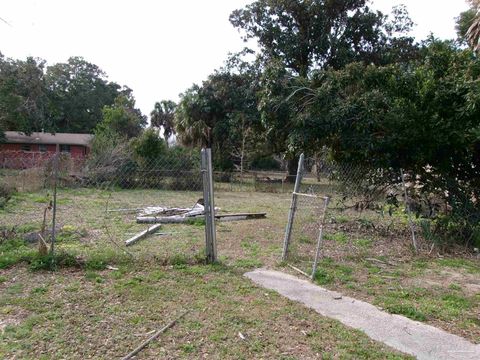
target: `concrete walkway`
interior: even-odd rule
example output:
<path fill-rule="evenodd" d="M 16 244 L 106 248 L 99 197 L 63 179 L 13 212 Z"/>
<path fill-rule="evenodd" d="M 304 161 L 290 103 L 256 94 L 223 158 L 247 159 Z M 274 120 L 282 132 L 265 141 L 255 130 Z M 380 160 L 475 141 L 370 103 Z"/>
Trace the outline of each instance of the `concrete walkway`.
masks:
<path fill-rule="evenodd" d="M 389 314 L 368 303 L 347 297 L 343 297 L 338 293 L 324 289 L 309 282 L 281 272 L 259 269 L 245 274 L 245 276 L 262 287 L 273 290 L 292 300 L 300 302 L 324 316 L 335 319 L 350 327 L 364 331 L 370 338 L 383 343 L 402 352 L 413 355 L 420 359 L 447 359 L 476 360 L 480 359 L 480 345 L 475 345 L 460 337 L 431 326 L 414 321 L 402 316 Z"/>

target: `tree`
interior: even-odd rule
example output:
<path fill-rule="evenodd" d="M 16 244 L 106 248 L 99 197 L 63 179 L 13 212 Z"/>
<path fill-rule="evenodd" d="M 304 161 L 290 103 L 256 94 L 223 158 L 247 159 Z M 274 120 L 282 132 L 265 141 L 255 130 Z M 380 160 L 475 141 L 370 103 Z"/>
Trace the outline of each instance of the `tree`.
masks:
<path fill-rule="evenodd" d="M 468 42 L 472 48 L 476 51 L 480 51 L 480 0 L 468 0 L 471 6 L 471 10 L 469 14 L 471 16 L 474 11 L 475 13 L 472 20 L 471 19 L 471 24 L 467 31 L 466 36 Z"/>
<path fill-rule="evenodd" d="M 250 123 L 245 114 L 240 112 L 232 114 L 231 119 L 234 123 L 232 126 L 233 133 L 230 134 L 231 142 L 231 150 L 230 154 L 234 162 L 239 164 L 238 168 L 242 177 L 242 175 L 248 162 L 256 147 L 255 135 Z"/>
<path fill-rule="evenodd" d="M 55 125 L 55 130 L 61 132 L 66 132 L 87 133 L 91 132 L 102 119 L 102 111 L 105 106 L 111 106 L 122 91 L 119 85 L 108 81 L 105 73 L 97 66 L 87 61 L 80 57 L 70 57 L 67 63 L 58 63 L 47 68 L 46 79 L 49 95 L 51 101 L 50 114 Z"/>
<path fill-rule="evenodd" d="M 26 61 L 16 60 L 5 58 L 0 52 L 0 133 L 6 130 L 20 131 L 28 134 L 35 131 L 50 130 L 52 125 L 48 117 L 48 105 L 49 101 L 47 94 L 45 83 L 44 72 L 45 61 L 28 57 Z"/>
<path fill-rule="evenodd" d="M 276 151 L 285 153 L 288 160 L 288 180 L 294 181 L 297 168 L 298 156 L 302 149 L 288 141 L 296 125 L 302 121 L 296 117 L 299 110 L 285 101 L 294 92 L 294 87 L 308 79 L 316 70 L 327 69 L 340 69 L 353 61 L 361 61 L 365 63 L 384 64 L 395 62 L 405 62 L 418 56 L 418 48 L 411 37 L 407 36 L 413 25 L 404 6 L 395 8 L 391 19 L 379 12 L 372 11 L 367 5 L 365 0 L 342 0 L 336 1 L 314 0 L 257 0 L 243 9 L 235 10 L 230 17 L 231 23 L 244 33 L 244 39 L 256 39 L 260 48 L 260 56 L 263 66 L 259 104 L 261 111 L 263 124 L 267 130 L 269 141 Z"/>
<path fill-rule="evenodd" d="M 340 70 L 331 69 L 320 72 L 312 79 L 310 88 L 301 89 L 289 100 L 304 108 L 300 117 L 303 126 L 297 126 L 290 140 L 313 152 L 321 146 L 327 146 L 337 161 L 355 165 L 372 172 L 381 169 L 386 174 L 392 171 L 398 176 L 400 169 L 405 169 L 412 173 L 421 184 L 423 194 L 434 194 L 438 198 L 443 199 L 450 209 L 444 225 L 449 236 L 458 231 L 464 239 L 476 236 L 480 222 L 480 208 L 478 204 L 480 181 L 480 100 L 479 94 L 480 60 L 469 50 L 460 49 L 452 42 L 442 42 L 432 38 L 424 45 L 424 59 L 406 64 L 393 64 L 386 66 L 367 65 L 360 63 L 351 64 Z M 391 178 L 378 179 L 392 185 Z"/>
<path fill-rule="evenodd" d="M 244 130 L 249 129 L 253 130 L 260 136 L 262 132 L 259 114 L 257 109 L 258 73 L 251 71 L 246 71 L 242 73 L 234 73 L 225 68 L 209 76 L 207 80 L 203 82 L 202 86 L 194 85 L 182 95 L 176 113 L 176 126 L 179 139 L 184 145 L 199 147 L 203 146 L 213 148 L 215 161 L 218 166 L 225 169 L 233 167 L 233 163 L 237 161 L 232 155 L 233 149 L 238 149 L 245 138 L 246 134 Z"/>
<path fill-rule="evenodd" d="M 163 100 L 160 102 L 156 102 L 153 110 L 150 115 L 151 117 L 151 125 L 159 129 L 162 128 L 165 141 L 168 147 L 168 141 L 171 137 L 175 135 L 175 122 L 174 124 L 175 116 L 175 110 L 177 106 L 175 102 L 168 100 Z"/>
<path fill-rule="evenodd" d="M 391 22 L 381 13 L 372 11 L 366 4 L 366 0 L 340 0 L 336 1 L 316 0 L 257 0 L 243 9 L 235 10 L 230 16 L 231 23 L 244 33 L 244 39 L 256 39 L 261 49 L 261 55 L 265 60 L 278 59 L 295 75 L 307 77 L 312 69 L 332 67 L 338 69 L 353 61 L 364 61 L 368 63 L 383 63 L 390 50 L 395 50 L 400 43 L 404 48 L 404 53 L 415 49 L 412 38 L 405 36 L 413 25 L 404 7 L 399 7 L 394 10 L 394 18 Z"/>
<path fill-rule="evenodd" d="M 103 110 L 103 119 L 101 123 L 97 125 L 97 131 L 113 131 L 121 137 L 128 139 L 135 137 L 141 134 L 142 130 L 147 123 L 146 117 L 142 114 L 140 110 L 135 108 L 135 101 L 130 91 L 115 98 L 115 103 L 111 106 L 105 106 Z"/>
<path fill-rule="evenodd" d="M 455 25 L 458 40 L 462 43 L 468 43 L 467 34 L 470 27 L 471 27 L 476 15 L 476 11 L 474 8 L 470 8 L 470 9 L 463 12 L 456 18 L 456 27 Z"/>

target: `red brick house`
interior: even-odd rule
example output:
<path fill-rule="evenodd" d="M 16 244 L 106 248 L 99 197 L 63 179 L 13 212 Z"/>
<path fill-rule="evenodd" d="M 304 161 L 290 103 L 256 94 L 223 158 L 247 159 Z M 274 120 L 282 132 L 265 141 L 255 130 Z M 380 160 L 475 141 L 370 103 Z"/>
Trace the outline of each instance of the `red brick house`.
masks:
<path fill-rule="evenodd" d="M 27 168 L 36 166 L 38 163 L 48 159 L 54 155 L 57 150 L 64 153 L 69 153 L 74 161 L 84 161 L 90 150 L 90 145 L 93 135 L 89 134 L 59 133 L 54 134 L 41 132 L 28 135 L 19 132 L 9 131 L 5 132 L 6 141 L 0 144 L 0 167 L 19 168 Z"/>

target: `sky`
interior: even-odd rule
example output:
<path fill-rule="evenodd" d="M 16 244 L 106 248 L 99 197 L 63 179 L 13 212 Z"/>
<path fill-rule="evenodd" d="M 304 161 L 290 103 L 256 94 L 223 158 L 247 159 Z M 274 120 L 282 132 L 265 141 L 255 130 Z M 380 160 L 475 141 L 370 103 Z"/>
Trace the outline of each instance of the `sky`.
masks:
<path fill-rule="evenodd" d="M 155 102 L 165 99 L 178 100 L 178 95 L 195 83 L 201 83 L 208 75 L 221 66 L 229 53 L 240 51 L 245 46 L 238 31 L 228 22 L 229 14 L 235 9 L 242 8 L 253 0 L 159 0 L 0 0 L 0 18 L 7 22 L 0 21 L 0 51 L 7 57 L 24 59 L 28 56 L 40 57 L 49 63 L 64 62 L 71 56 L 80 56 L 97 65 L 107 73 L 109 80 L 132 88 L 138 106 L 144 114 L 150 114 Z M 406 4 L 413 21 L 417 24 L 413 34 L 419 40 L 424 39 L 431 31 L 439 38 L 450 39 L 455 37 L 455 17 L 468 8 L 464 0 L 373 0 L 371 7 L 387 14 L 395 4 Z"/>

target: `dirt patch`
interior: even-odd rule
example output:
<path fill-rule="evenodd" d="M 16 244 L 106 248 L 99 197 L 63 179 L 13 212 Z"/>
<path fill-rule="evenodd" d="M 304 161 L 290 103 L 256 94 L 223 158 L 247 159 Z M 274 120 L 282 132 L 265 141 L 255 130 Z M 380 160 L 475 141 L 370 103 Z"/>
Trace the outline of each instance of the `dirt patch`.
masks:
<path fill-rule="evenodd" d="M 0 312 L 0 333 L 3 333 L 8 326 L 16 326 L 20 324 L 29 316 L 29 312 L 21 308 L 16 307 L 12 306 L 3 306 Z"/>
<path fill-rule="evenodd" d="M 406 280 L 405 283 L 408 285 L 419 286 L 427 288 L 443 288 L 460 287 L 467 296 L 472 296 L 480 294 L 480 276 L 477 274 L 470 274 L 460 270 L 457 271 L 452 269 L 438 271 L 428 270 L 421 276 Z"/>

